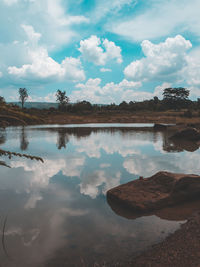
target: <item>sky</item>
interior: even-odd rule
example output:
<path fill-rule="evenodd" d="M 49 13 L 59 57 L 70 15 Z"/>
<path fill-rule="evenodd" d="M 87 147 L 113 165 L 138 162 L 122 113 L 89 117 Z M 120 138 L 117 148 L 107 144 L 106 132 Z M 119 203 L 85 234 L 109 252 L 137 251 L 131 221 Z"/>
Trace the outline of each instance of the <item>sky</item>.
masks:
<path fill-rule="evenodd" d="M 108 104 L 150 99 L 157 95 L 161 100 L 163 89 L 169 87 L 187 87 L 190 91 L 190 99 L 194 100 L 200 97 L 200 18 L 199 14 L 200 0 L 108 0 L 0 0 L 0 94 L 8 101 L 18 101 L 18 91 L 20 87 L 27 88 L 29 96 L 28 101 L 55 102 L 56 98 L 55 94 L 58 89 L 65 90 L 71 102 L 86 100 L 92 103 Z"/>

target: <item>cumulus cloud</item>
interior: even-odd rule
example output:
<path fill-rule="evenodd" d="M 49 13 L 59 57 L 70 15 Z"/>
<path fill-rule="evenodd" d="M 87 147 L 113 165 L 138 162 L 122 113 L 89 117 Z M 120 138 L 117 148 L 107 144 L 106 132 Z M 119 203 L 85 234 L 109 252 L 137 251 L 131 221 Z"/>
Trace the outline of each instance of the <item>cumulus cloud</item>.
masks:
<path fill-rule="evenodd" d="M 83 177 L 83 182 L 79 184 L 80 188 L 80 191 L 82 194 L 90 196 L 93 199 L 95 199 L 98 195 L 103 193 L 105 195 L 108 190 L 119 185 L 120 183 L 121 173 L 119 172 L 117 172 L 114 176 L 110 177 L 102 170 L 97 170 L 97 171 L 89 175 L 86 176 L 88 177 Z M 103 188 L 102 186 L 103 184 Z"/>
<path fill-rule="evenodd" d="M 81 81 L 85 79 L 85 74 L 82 68 L 82 65 L 80 59 L 71 57 L 66 57 L 60 64 L 48 55 L 47 49 L 43 47 L 38 45 L 38 42 L 41 37 L 41 34 L 36 32 L 32 26 L 28 25 L 22 25 L 22 27 L 26 33 L 28 38 L 27 44 L 28 58 L 31 63 L 22 65 L 21 67 L 11 66 L 8 67 L 8 73 L 17 77 L 18 78 L 23 78 L 27 80 L 34 80 L 32 79 L 43 80 L 48 79 L 49 82 L 51 79 L 57 81 Z"/>
<path fill-rule="evenodd" d="M 158 44 L 154 44 L 147 40 L 143 41 L 141 45 L 142 46 L 142 50 L 145 56 L 139 60 L 133 61 L 125 68 L 124 73 L 126 78 L 134 81 L 147 82 L 160 82 L 161 85 L 157 85 L 152 95 L 153 97 L 155 95 L 162 99 L 162 93 L 164 88 L 183 85 L 190 90 L 190 97 L 193 99 L 199 97 L 200 91 L 200 47 L 197 47 L 191 50 L 192 46 L 191 42 L 180 35 L 175 36 L 177 37 L 171 38 L 167 38 L 165 41 Z M 145 92 L 141 92 L 141 96 L 142 94 Z"/>
<path fill-rule="evenodd" d="M 188 88 L 190 91 L 190 96 L 195 97 L 199 97 L 200 95 L 200 47 L 198 47 L 192 51 L 191 52 L 187 57 L 187 65 L 184 69 L 183 72 L 183 76 L 184 76 L 188 86 Z"/>
<path fill-rule="evenodd" d="M 126 157 L 123 163 L 123 167 L 131 174 L 137 175 L 141 175 L 145 177 L 148 177 L 152 175 L 161 170 L 172 171 L 170 172 L 192 173 L 199 173 L 199 168 L 198 163 L 197 163 L 200 158 L 200 155 L 198 151 L 196 153 L 196 151 L 192 153 L 163 153 L 163 149 L 159 140 L 154 144 L 154 148 L 155 150 L 155 145 L 157 146 L 156 150 L 162 153 L 162 157 L 154 155 L 155 156 L 144 154 L 138 155 L 134 157 Z"/>
<path fill-rule="evenodd" d="M 135 158 L 128 158 L 124 160 L 123 166 L 126 170 L 128 172 L 131 174 L 138 175 L 149 176 L 154 174 L 158 171 L 159 171 L 160 166 L 156 160 L 156 162 L 152 160 L 144 155 L 142 155 Z M 145 164 L 145 169 L 144 167 Z"/>
<path fill-rule="evenodd" d="M 84 70 L 82 69 L 82 65 L 80 59 L 75 58 L 71 57 L 66 57 L 60 64 L 48 56 L 48 51 L 44 48 L 40 48 L 34 51 L 29 50 L 29 55 L 31 60 L 31 64 L 25 64 L 21 67 L 12 66 L 8 67 L 8 73 L 16 76 L 20 78 L 24 78 L 27 80 L 33 80 L 33 78 L 37 78 L 37 82 L 40 79 L 49 79 L 51 78 L 56 81 L 71 81 L 75 82 L 84 80 L 85 78 Z"/>
<path fill-rule="evenodd" d="M 79 90 L 74 90 L 70 96 L 70 98 L 74 103 L 74 101 L 78 101 L 87 100 L 92 102 L 93 103 L 119 103 L 123 100 L 129 101 L 138 99 L 136 100 L 148 98 L 153 95 L 152 94 L 147 92 L 140 92 L 136 90 L 141 87 L 141 82 L 127 81 L 126 79 L 122 80 L 118 85 L 113 82 L 108 83 L 103 86 L 99 85 L 101 84 L 101 80 L 100 78 L 96 78 L 94 79 L 88 79 L 88 80 L 85 84 L 81 83 L 77 84 L 76 87 Z"/>
<path fill-rule="evenodd" d="M 165 41 L 158 44 L 154 44 L 148 40 L 144 40 L 141 45 L 142 46 L 142 50 L 145 56 L 142 59 L 134 61 L 127 66 L 124 71 L 125 76 L 130 79 L 138 81 L 164 81 L 162 82 L 171 81 L 177 81 L 182 80 L 181 72 L 187 64 L 187 56 L 186 51 L 192 47 L 191 41 L 187 40 L 180 35 L 175 36 L 177 37 L 171 38 L 167 38 Z"/>
<path fill-rule="evenodd" d="M 123 157 L 125 157 L 129 155 L 137 155 L 141 153 L 140 148 L 143 146 L 150 145 L 151 143 L 148 139 L 150 136 L 148 133 L 148 138 L 146 133 L 133 132 L 125 134 L 123 139 L 122 136 L 119 132 L 111 135 L 105 132 L 102 132 L 101 135 L 94 134 L 94 133 L 90 135 L 90 138 L 85 143 L 85 139 L 79 139 L 81 140 L 74 139 L 72 142 L 75 147 L 76 145 L 76 150 L 80 153 L 85 153 L 88 157 L 93 158 L 100 158 L 101 156 L 102 151 L 104 151 L 107 155 L 111 155 L 116 153 Z M 100 168 L 102 168 L 106 166 L 104 162 L 102 166 L 102 164 L 100 164 Z M 153 133 L 151 137 L 153 141 Z"/>
<path fill-rule="evenodd" d="M 187 32 L 191 32 L 199 37 L 200 35 L 200 21 L 199 14 L 200 4 L 199 0 L 193 0 L 192 3 L 186 0 L 181 1 L 177 0 L 171 0 L 163 2 L 162 0 L 153 1 L 148 1 L 148 5 L 143 4 L 143 12 L 137 13 L 127 18 L 127 15 L 124 19 L 120 18 L 120 20 L 109 23 L 106 28 L 109 30 L 134 42 L 140 42 L 146 39 L 156 39 L 162 37 L 168 36 L 177 32 L 182 33 Z"/>
<path fill-rule="evenodd" d="M 63 46 L 67 46 L 71 41 L 75 42 L 80 40 L 82 31 L 77 30 L 79 26 L 89 22 L 88 18 L 81 15 L 71 15 L 68 9 L 69 5 L 60 0 L 43 0 L 39 1 L 31 0 L 4 0 L 0 2 L 0 32 L 1 36 L 0 47 L 0 70 L 3 76 L 1 79 L 1 87 L 4 92 L 4 96 L 10 100 L 11 95 L 8 92 L 7 88 L 11 87 L 15 88 L 25 84 L 33 90 L 38 89 L 40 90 L 42 85 L 54 82 L 64 82 L 83 81 L 85 78 L 85 74 L 79 59 L 71 57 L 67 53 L 58 61 L 52 57 L 50 53 L 54 53 L 58 50 L 62 50 Z"/>
<path fill-rule="evenodd" d="M 27 184 L 27 188 L 23 188 L 19 190 L 29 190 L 33 187 L 36 187 L 43 188 L 47 187 L 51 178 L 55 175 L 62 171 L 63 175 L 65 175 L 71 177 L 76 176 L 80 176 L 82 166 L 84 165 L 85 159 L 84 157 L 80 155 L 76 156 L 77 155 L 71 155 L 71 156 L 64 159 L 63 158 L 53 159 L 55 160 L 49 159 L 45 160 L 44 164 L 39 164 L 36 162 L 31 162 L 27 160 L 22 161 L 16 160 L 11 162 L 11 167 L 14 168 L 18 168 L 22 167 L 26 172 L 29 172 L 29 176 L 31 177 L 31 180 L 29 184 Z"/>
<path fill-rule="evenodd" d="M 108 61 L 112 60 L 116 60 L 117 63 L 122 63 L 121 49 L 120 47 L 115 45 L 115 43 L 106 39 L 102 40 L 93 34 L 90 38 L 83 40 L 80 41 L 80 48 L 78 49 L 81 53 L 84 59 L 95 64 L 96 65 L 105 65 Z"/>

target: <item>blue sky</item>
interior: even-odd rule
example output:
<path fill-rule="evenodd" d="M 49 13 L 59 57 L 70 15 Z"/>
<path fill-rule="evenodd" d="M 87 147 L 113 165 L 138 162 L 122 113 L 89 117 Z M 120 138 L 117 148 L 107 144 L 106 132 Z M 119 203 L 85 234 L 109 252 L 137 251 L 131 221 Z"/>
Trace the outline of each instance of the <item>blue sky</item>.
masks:
<path fill-rule="evenodd" d="M 199 14 L 200 6 L 200 0 L 150 0 L 146 1 L 142 0 L 57 0 L 0 0 L 0 95 L 4 96 L 7 101 L 18 101 L 18 87 L 27 87 L 29 94 L 29 101 L 55 101 L 55 93 L 57 89 L 66 90 L 67 94 L 72 102 L 87 100 L 93 103 L 119 103 L 124 100 L 128 102 L 149 99 L 155 96 L 162 98 L 163 89 L 170 86 L 183 86 L 190 89 L 190 98 L 195 99 L 200 97 L 200 18 Z"/>

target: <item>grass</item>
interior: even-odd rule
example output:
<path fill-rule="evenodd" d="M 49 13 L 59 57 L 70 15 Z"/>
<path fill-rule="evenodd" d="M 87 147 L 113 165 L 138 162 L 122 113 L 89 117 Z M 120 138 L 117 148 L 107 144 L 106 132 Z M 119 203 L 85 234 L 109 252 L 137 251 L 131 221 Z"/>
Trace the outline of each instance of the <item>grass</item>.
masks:
<path fill-rule="evenodd" d="M 4 126 L 5 127 L 11 125 L 22 125 L 37 124 L 41 124 L 44 122 L 40 117 L 33 114 L 29 114 L 25 112 L 18 107 L 14 107 L 10 105 L 5 104 L 1 104 L 0 109 L 0 126 Z"/>
<path fill-rule="evenodd" d="M 193 124 L 200 124 L 200 115 L 199 111 L 190 111 L 186 110 L 176 111 L 172 110 L 164 111 L 144 111 L 108 110 L 86 112 L 73 113 L 67 112 L 61 112 L 56 109 L 52 111 L 51 110 L 29 109 L 25 109 L 23 110 L 19 107 L 6 104 L 1 104 L 0 109 L 0 126 L 5 127 L 11 125 L 13 126 L 18 125 L 51 124 L 58 124 L 91 123 L 173 123 L 180 124 L 178 123 Z"/>
<path fill-rule="evenodd" d="M 24 157 L 32 160 L 36 160 L 39 161 L 43 163 L 44 162 L 42 158 L 40 157 L 30 155 L 24 154 L 13 152 L 7 151 L 0 149 L 0 156 L 7 156 L 10 160 L 13 156 Z M 10 168 L 11 167 L 4 162 L 5 161 L 0 161 L 0 166 L 2 166 Z"/>
<path fill-rule="evenodd" d="M 120 112 L 109 112 L 105 113 L 105 112 L 92 113 L 85 115 L 66 113 L 55 114 L 51 114 L 46 116 L 45 120 L 47 124 L 52 124 L 83 123 L 187 123 L 192 123 L 196 124 L 200 123 L 200 117 L 197 111 L 195 114 L 194 112 L 191 118 L 185 117 L 184 115 L 184 111 L 177 112 L 175 111 L 153 112 L 146 111 L 134 112 L 127 112 L 124 111 Z"/>

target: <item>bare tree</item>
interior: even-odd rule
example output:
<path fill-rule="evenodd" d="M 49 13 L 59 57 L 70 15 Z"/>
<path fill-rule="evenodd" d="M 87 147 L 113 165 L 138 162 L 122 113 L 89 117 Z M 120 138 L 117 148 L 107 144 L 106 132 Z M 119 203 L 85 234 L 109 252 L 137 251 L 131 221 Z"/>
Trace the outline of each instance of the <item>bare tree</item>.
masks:
<path fill-rule="evenodd" d="M 57 90 L 56 94 L 57 100 L 55 100 L 59 103 L 59 107 L 62 111 L 63 110 L 67 107 L 66 106 L 69 102 L 69 98 L 70 97 L 66 96 L 66 91 Z"/>
<path fill-rule="evenodd" d="M 19 88 L 19 99 L 21 103 L 22 106 L 22 110 L 24 108 L 24 104 L 25 102 L 28 98 L 28 93 L 26 88 Z"/>

